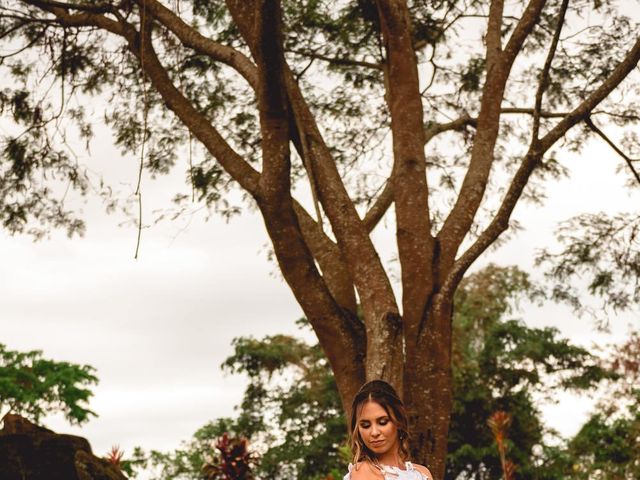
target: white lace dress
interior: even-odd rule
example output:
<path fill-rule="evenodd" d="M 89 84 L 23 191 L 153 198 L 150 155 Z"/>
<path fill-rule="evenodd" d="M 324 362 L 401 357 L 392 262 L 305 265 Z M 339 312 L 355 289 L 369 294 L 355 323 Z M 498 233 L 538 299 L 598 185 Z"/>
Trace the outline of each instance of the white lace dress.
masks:
<path fill-rule="evenodd" d="M 428 478 L 420 472 L 414 468 L 411 462 L 406 462 L 404 470 L 398 467 L 394 467 L 383 465 L 384 475 L 384 480 L 428 480 Z M 351 473 L 355 468 L 353 464 L 349 464 L 349 472 L 344 476 L 344 480 L 351 480 Z"/>

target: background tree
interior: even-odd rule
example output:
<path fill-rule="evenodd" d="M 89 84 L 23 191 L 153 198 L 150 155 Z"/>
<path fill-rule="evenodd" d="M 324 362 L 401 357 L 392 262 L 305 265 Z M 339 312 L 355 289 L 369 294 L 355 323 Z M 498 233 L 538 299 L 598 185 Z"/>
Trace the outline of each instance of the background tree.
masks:
<path fill-rule="evenodd" d="M 551 149 L 560 141 L 577 149 L 591 132 L 605 138 L 602 128 L 608 117 L 623 126 L 637 122 L 634 69 L 640 57 L 640 42 L 635 24 L 615 1 L 568 0 L 488 1 L 361 0 L 352 2 L 245 0 L 176 2 L 168 6 L 156 0 L 1 1 L 0 36 L 9 53 L 4 55 L 3 74 L 9 81 L 0 98 L 3 111 L 21 130 L 5 137 L 0 185 L 0 214 L 6 229 L 39 233 L 38 223 L 65 226 L 70 234 L 83 228 L 50 189 L 61 184 L 88 191 L 87 173 L 65 146 L 64 118 L 77 125 L 77 134 L 88 139 L 94 130 L 84 107 L 86 95 L 109 99 L 104 117 L 115 132 L 115 142 L 126 151 L 140 150 L 141 168 L 155 174 L 168 171 L 192 136 L 204 147 L 196 163 L 186 166 L 189 180 L 200 199 L 228 214 L 225 193 L 238 185 L 261 211 L 280 270 L 317 335 L 333 371 L 345 412 L 357 387 L 367 379 L 383 378 L 395 385 L 408 405 L 414 457 L 443 477 L 450 415 L 453 408 L 451 358 L 453 298 L 469 266 L 508 230 L 511 215 L 520 198 L 541 199 L 540 181 L 564 172 Z M 393 206 L 402 297 L 396 299 L 392 283 L 369 234 Z M 300 203 L 292 194 L 294 185 L 304 185 L 310 201 Z M 627 169 L 637 175 L 633 162 L 626 161 Z"/>
<path fill-rule="evenodd" d="M 38 351 L 21 352 L 9 350 L 0 343 L 0 418 L 9 413 L 19 414 L 37 423 L 43 415 L 60 412 L 72 423 L 84 423 L 96 414 L 88 408 L 88 401 L 93 394 L 90 388 L 98 382 L 92 367 L 42 358 L 42 352 Z"/>
<path fill-rule="evenodd" d="M 197 431 L 192 439 L 174 452 L 138 451 L 134 456 L 141 467 L 155 469 L 158 480 L 181 479 L 197 479 L 217 440 L 225 433 L 237 437 L 247 437 L 250 441 L 251 449 L 258 454 L 256 473 L 259 478 L 274 478 L 325 479 L 329 472 L 336 478 L 342 477 L 349 455 L 345 456 L 343 443 L 346 435 L 346 426 L 335 381 L 327 361 L 319 345 L 310 345 L 298 339 L 283 335 L 275 335 L 261 340 L 241 337 L 234 341 L 235 352 L 221 367 L 230 373 L 245 374 L 250 379 L 238 409 L 238 418 L 219 418 L 207 424 Z"/>
<path fill-rule="evenodd" d="M 508 319 L 518 299 L 537 298 L 540 293 L 525 273 L 513 267 L 505 268 L 491 265 L 464 280 L 456 295 L 454 350 L 454 405 L 449 442 L 449 452 L 445 478 L 494 479 L 501 475 L 500 459 L 487 421 L 496 410 L 507 410 L 512 418 L 509 434 L 509 456 L 518 466 L 518 479 L 566 479 L 569 459 L 578 459 L 563 450 L 551 448 L 545 441 L 555 433 L 544 425 L 535 398 L 551 398 L 561 390 L 586 391 L 613 377 L 591 353 L 560 338 L 556 330 L 527 328 L 521 321 Z M 260 339 L 241 337 L 234 341 L 234 352 L 221 367 L 230 373 L 247 375 L 249 381 L 236 417 L 219 419 L 200 429 L 191 441 L 172 453 L 152 452 L 146 456 L 159 472 L 159 479 L 196 479 L 214 442 L 226 431 L 235 436 L 247 436 L 260 454 L 256 472 L 260 478 L 314 480 L 323 480 L 330 474 L 337 479 L 342 477 L 351 458 L 346 445 L 346 425 L 334 376 L 319 344 L 311 345 L 290 336 L 276 335 Z M 562 463 L 555 458 L 562 455 L 568 462 Z M 302 319 L 301 326 L 307 327 L 308 323 Z"/>
<path fill-rule="evenodd" d="M 559 464 L 565 463 L 565 471 L 572 474 L 578 479 L 587 479 L 600 476 L 609 479 L 632 479 L 640 476 L 640 408 L 640 334 L 634 331 L 623 345 L 608 346 L 605 358 L 602 362 L 605 367 L 618 374 L 618 380 L 604 385 L 603 393 L 591 416 L 573 439 L 569 440 L 566 457 L 557 459 Z"/>
<path fill-rule="evenodd" d="M 504 411 L 511 416 L 508 439 L 509 459 L 517 465 L 517 478 L 566 478 L 566 470 L 558 466 L 551 468 L 552 459 L 559 453 L 548 445 L 548 440 L 556 435 L 553 429 L 543 424 L 538 404 L 539 399 L 553 399 L 560 390 L 577 392 L 592 390 L 604 380 L 618 378 L 587 349 L 573 345 L 566 339 L 558 338 L 558 331 L 552 328 L 537 329 L 527 327 L 522 321 L 509 318 L 518 301 L 527 299 L 540 300 L 541 288 L 531 283 L 527 274 L 514 267 L 505 268 L 490 265 L 463 280 L 457 293 L 454 320 L 454 407 L 451 422 L 446 478 L 490 479 L 501 477 L 502 470 L 492 434 L 486 423 L 496 411 Z"/>

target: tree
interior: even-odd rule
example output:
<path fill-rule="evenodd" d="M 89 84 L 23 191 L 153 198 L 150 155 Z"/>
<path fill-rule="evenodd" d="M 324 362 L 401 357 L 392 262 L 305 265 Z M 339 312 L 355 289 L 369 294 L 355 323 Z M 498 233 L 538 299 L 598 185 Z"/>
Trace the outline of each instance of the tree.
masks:
<path fill-rule="evenodd" d="M 337 478 L 343 477 L 347 461 L 344 454 L 347 427 L 334 377 L 326 358 L 318 344 L 310 345 L 298 339 L 283 335 L 273 335 L 260 340 L 241 337 L 234 341 L 235 351 L 221 366 L 229 372 L 244 374 L 249 377 L 249 384 L 242 399 L 234 429 L 253 439 L 254 443 L 268 446 L 261 453 L 259 471 L 262 478 L 291 478 L 324 480 L 330 472 Z M 308 323 L 303 319 L 300 324 L 307 327 Z"/>
<path fill-rule="evenodd" d="M 127 468 L 127 472 L 133 479 L 141 471 L 148 473 L 154 471 L 152 478 L 159 480 L 186 480 L 201 479 L 204 475 L 205 466 L 212 460 L 216 449 L 215 444 L 222 435 L 231 433 L 236 434 L 233 430 L 233 421 L 224 418 L 208 423 L 196 431 L 192 439 L 183 443 L 181 447 L 173 452 L 167 453 L 153 450 L 149 452 L 140 447 L 136 447 L 131 456 L 124 463 Z"/>
<path fill-rule="evenodd" d="M 344 459 L 343 444 L 347 430 L 334 377 L 319 345 L 309 345 L 298 339 L 284 335 L 273 335 L 260 340 L 242 337 L 234 340 L 235 353 L 225 360 L 222 368 L 229 373 L 246 374 L 250 379 L 242 400 L 238 407 L 238 418 L 220 418 L 208 423 L 197 431 L 192 439 L 173 452 L 140 451 L 134 456 L 140 469 L 151 467 L 156 473 L 156 480 L 191 480 L 199 478 L 205 464 L 219 438 L 226 433 L 237 438 L 249 438 L 252 450 L 258 454 L 256 472 L 258 478 L 291 478 L 324 480 L 331 471 L 337 479 L 344 473 L 348 460 Z"/>
<path fill-rule="evenodd" d="M 54 412 L 62 412 L 70 422 L 80 424 L 87 421 L 96 414 L 87 407 L 87 403 L 92 394 L 90 387 L 98 382 L 92 367 L 65 362 L 59 362 L 43 358 L 40 351 L 21 352 L 9 350 L 0 343 L 0 411 L 3 415 L 9 413 L 19 414 L 37 422 L 43 415 Z"/>
<path fill-rule="evenodd" d="M 634 479 L 640 476 L 640 406 L 640 334 L 634 331 L 623 344 L 609 346 L 609 356 L 602 361 L 604 367 L 618 374 L 619 379 L 606 385 L 604 389 L 605 393 L 599 401 L 591 416 L 576 435 L 568 442 L 567 450 L 569 461 L 565 467 L 565 472 L 573 472 L 576 478 L 582 480 L 596 477 L 615 479 Z"/>
<path fill-rule="evenodd" d="M 594 413 L 568 445 L 569 458 L 574 459 L 569 464 L 574 473 L 574 478 L 581 480 L 592 478 L 621 479 L 635 479 L 640 475 L 640 451 L 637 440 L 640 433 L 640 410 L 637 403 L 629 411 L 619 416 L 610 416 L 612 412 L 608 411 Z"/>
<path fill-rule="evenodd" d="M 110 99 L 104 118 L 115 131 L 115 142 L 126 151 L 140 150 L 142 167 L 155 174 L 169 170 L 193 136 L 204 149 L 201 162 L 187 167 L 189 180 L 201 200 L 228 214 L 225 192 L 238 185 L 261 212 L 280 270 L 313 327 L 335 375 L 343 409 L 348 413 L 351 398 L 365 379 L 384 378 L 396 386 L 408 406 L 414 458 L 430 466 L 438 479 L 444 475 L 450 413 L 453 405 L 451 358 L 453 297 L 468 268 L 508 230 L 513 209 L 522 198 L 541 199 L 541 181 L 564 171 L 551 149 L 560 142 L 578 149 L 591 132 L 606 138 L 601 124 L 609 118 L 624 126 L 637 121 L 633 73 L 640 56 L 640 41 L 634 26 L 613 1 L 569 0 L 487 1 L 360 0 L 352 2 L 245 0 L 175 2 L 169 7 L 157 0 L 25 0 L 18 2 L 2 0 L 0 36 L 8 50 L 2 66 L 11 82 L 0 98 L 3 110 L 24 130 L 5 139 L 0 199 L 2 222 L 10 231 L 27 231 L 33 222 L 61 224 L 72 234 L 83 227 L 50 192 L 50 179 L 87 191 L 87 174 L 64 146 L 63 117 L 75 123 L 84 139 L 92 135 L 92 124 L 83 107 L 85 95 Z M 402 296 L 397 300 L 389 275 L 369 234 L 393 206 Z M 306 186 L 310 202 L 294 199 L 294 185 Z M 47 95 L 55 85 L 61 97 Z"/>
<path fill-rule="evenodd" d="M 519 478 L 567 479 L 567 463 L 561 463 L 552 456 L 560 452 L 545 444 L 544 434 L 552 433 L 543 423 L 533 395 L 550 396 L 560 389 L 582 391 L 591 389 L 612 377 L 593 354 L 558 337 L 558 332 L 552 329 L 533 329 L 508 318 L 516 300 L 540 294 L 525 273 L 513 267 L 507 268 L 491 265 L 464 280 L 456 295 L 454 358 L 454 402 L 445 479 L 469 478 L 479 480 L 498 477 L 501 472 L 500 458 L 487 422 L 496 411 L 507 410 L 512 420 L 509 435 L 509 458 L 516 461 Z M 341 478 L 351 457 L 346 446 L 347 429 L 334 376 L 319 345 L 311 345 L 289 336 L 275 335 L 259 339 L 241 337 L 234 341 L 234 353 L 223 362 L 222 368 L 231 373 L 247 375 L 249 381 L 235 419 L 218 419 L 199 430 L 191 441 L 172 453 L 151 452 L 147 457 L 153 465 L 160 468 L 158 479 L 196 479 L 214 442 L 226 431 L 235 436 L 248 437 L 255 448 L 261 448 L 256 470 L 258 478 L 281 479 L 324 480 L 330 472 L 334 478 Z M 308 328 L 308 321 L 302 320 L 300 325 Z"/>
<path fill-rule="evenodd" d="M 597 357 L 584 348 L 573 345 L 567 339 L 559 338 L 559 332 L 552 328 L 529 328 L 522 321 L 511 318 L 518 301 L 526 299 L 540 299 L 540 287 L 532 283 L 526 273 L 515 267 L 501 267 L 490 265 L 462 280 L 455 299 L 453 358 L 454 398 L 445 478 L 487 479 L 500 477 L 502 473 L 501 460 L 487 421 L 498 412 L 505 412 L 511 419 L 508 434 L 508 457 L 517 467 L 517 478 L 536 478 L 555 479 L 566 478 L 564 470 L 550 468 L 550 454 L 555 452 L 546 444 L 545 435 L 553 435 L 553 430 L 544 425 L 535 398 L 552 398 L 557 390 L 574 391 L 591 391 L 603 381 L 615 378 Z"/>

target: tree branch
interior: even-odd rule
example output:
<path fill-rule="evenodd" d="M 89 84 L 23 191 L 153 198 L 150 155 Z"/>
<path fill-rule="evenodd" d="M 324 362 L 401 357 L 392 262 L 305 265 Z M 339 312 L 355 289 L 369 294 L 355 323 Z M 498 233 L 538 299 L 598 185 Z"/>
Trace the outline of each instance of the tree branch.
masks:
<path fill-rule="evenodd" d="M 467 126 L 477 127 L 477 118 L 472 117 L 468 114 L 464 114 L 464 115 L 453 121 L 445 123 L 434 123 L 429 125 L 425 130 L 425 144 L 427 143 L 436 136 L 444 132 L 449 131 L 460 130 Z"/>
<path fill-rule="evenodd" d="M 257 88 L 257 70 L 252 61 L 239 51 L 233 48 L 214 41 L 202 35 L 193 27 L 185 23 L 179 16 L 156 0 L 135 0 L 140 5 L 144 4 L 147 12 L 177 37 L 185 47 L 191 48 L 198 53 L 225 64 L 231 67 L 244 77 L 254 90 Z"/>
<path fill-rule="evenodd" d="M 349 196 L 331 153 L 324 141 L 313 115 L 301 92 L 293 74 L 287 66 L 285 73 L 285 82 L 291 111 L 295 120 L 291 125 L 295 131 L 291 133 L 293 139 L 297 137 L 308 153 L 308 160 L 305 164 L 310 165 L 317 183 L 319 197 L 355 284 L 358 291 L 366 324 L 367 332 L 373 327 L 382 330 L 366 337 L 373 343 L 367 345 L 367 376 L 388 375 L 395 369 L 389 368 L 385 374 L 385 366 L 388 358 L 394 358 L 398 364 L 401 358 L 401 337 L 397 335 L 399 324 L 399 315 L 392 288 L 383 266 L 366 229 Z M 255 3 L 244 0 L 227 0 L 227 4 L 234 20 L 253 55 L 256 56 Z"/>
<path fill-rule="evenodd" d="M 354 282 L 345 260 L 337 244 L 330 239 L 306 210 L 299 203 L 294 200 L 294 207 L 303 237 L 319 267 L 333 297 L 341 308 L 349 312 L 357 318 L 357 302 L 354 287 Z"/>
<path fill-rule="evenodd" d="M 97 27 L 124 38 L 127 42 L 130 50 L 140 61 L 145 73 L 167 105 L 204 145 L 230 175 L 235 180 L 248 192 L 255 195 L 258 187 L 259 173 L 232 149 L 203 115 L 198 112 L 173 84 L 166 71 L 159 61 L 149 39 L 144 49 L 145 55 L 140 57 L 140 36 L 133 26 L 122 21 L 118 22 L 101 15 L 87 12 L 72 14 L 61 8 L 41 4 L 40 0 L 31 0 L 30 3 L 54 14 L 62 26 L 69 27 Z"/>
<path fill-rule="evenodd" d="M 390 113 L 394 160 L 391 181 L 396 217 L 396 232 L 402 284 L 403 332 L 405 340 L 406 358 L 414 360 L 417 341 L 416 333 L 427 309 L 427 304 L 434 280 L 434 259 L 435 241 L 432 235 L 426 170 L 427 166 L 424 148 L 426 142 L 423 124 L 423 108 L 418 76 L 417 61 L 412 40 L 411 19 L 406 0 L 376 0 L 377 7 L 387 58 L 384 70 L 387 105 Z M 402 383 L 397 383 L 396 388 L 403 392 Z"/>
<path fill-rule="evenodd" d="M 366 213 L 362 221 L 367 231 L 371 232 L 386 213 L 393 202 L 393 183 L 390 177 L 385 183 L 382 191 L 368 211 Z"/>
<path fill-rule="evenodd" d="M 545 5 L 547 0 L 530 0 L 508 41 L 504 49 L 501 61 L 510 67 L 521 50 L 524 42 L 538 22 L 541 13 Z"/>
<path fill-rule="evenodd" d="M 271 207 L 278 206 L 291 209 L 290 182 L 289 131 L 286 92 L 284 85 L 284 54 L 282 47 L 281 15 L 279 2 L 275 0 L 262 0 L 257 7 L 256 24 L 257 47 L 254 54 L 258 69 L 258 105 L 260 120 L 262 156 L 262 170 L 259 195 L 257 197 L 258 203 L 267 202 Z"/>
<path fill-rule="evenodd" d="M 605 115 L 623 119 L 639 121 L 640 120 L 640 116 L 629 114 L 618 114 L 613 112 L 609 112 L 602 110 L 597 111 L 592 111 L 590 116 L 599 115 Z M 501 109 L 501 114 L 518 114 L 533 115 L 534 111 L 534 108 L 516 107 L 506 107 Z M 556 111 L 540 110 L 540 118 L 564 118 L 571 112 Z M 469 123 L 473 127 L 477 119 L 472 117 Z M 453 122 L 459 121 L 458 119 Z M 442 125 L 448 125 L 447 123 Z"/>
<path fill-rule="evenodd" d="M 97 14 L 112 13 L 117 9 L 113 4 L 96 4 L 92 5 L 88 4 L 80 4 L 50 0 L 22 0 L 26 3 L 36 5 L 42 8 L 58 8 L 69 11 L 70 10 L 75 10 L 83 12 L 88 12 Z"/>
<path fill-rule="evenodd" d="M 311 51 L 307 50 L 297 50 L 289 50 L 290 52 L 301 56 L 324 61 L 328 63 L 336 65 L 355 66 L 363 67 L 378 70 L 382 70 L 382 66 L 376 63 L 346 58 L 340 58 L 332 57 Z"/>
<path fill-rule="evenodd" d="M 585 118 L 585 122 L 590 129 L 598 135 L 617 153 L 624 159 L 628 166 L 640 186 L 640 173 L 634 168 L 633 162 L 638 161 L 638 159 L 632 159 L 619 148 L 605 133 L 594 124 L 590 117 Z"/>
<path fill-rule="evenodd" d="M 355 283 L 360 292 L 363 305 L 370 300 L 380 308 L 379 302 L 389 306 L 389 298 L 393 298 L 392 290 L 378 256 L 349 196 L 330 152 L 320 132 L 315 119 L 308 106 L 290 69 L 286 67 L 285 82 L 290 104 L 290 110 L 294 117 L 292 137 L 306 147 L 298 149 L 300 153 L 309 157 L 304 163 L 313 167 L 312 176 L 317 180 L 318 192 L 324 209 L 330 221 L 339 246 L 347 261 Z M 254 28 L 256 11 L 253 7 L 255 1 L 227 0 L 229 10 L 245 41 L 254 55 L 256 50 L 256 33 Z M 375 294 L 370 284 L 373 280 L 382 289 Z"/>
<path fill-rule="evenodd" d="M 300 233 L 298 218 L 307 225 L 306 230 L 310 234 L 318 225 L 307 217 L 302 208 L 293 206 L 290 194 L 289 166 L 276 146 L 288 144 L 290 122 L 284 112 L 294 104 L 288 95 L 292 75 L 285 62 L 279 37 L 280 13 L 278 0 L 228 0 L 227 3 L 234 19 L 259 66 L 259 98 L 261 113 L 262 140 L 266 147 L 263 151 L 263 175 L 266 175 L 260 184 L 260 193 L 256 199 L 263 215 L 281 269 L 296 298 L 310 320 L 334 370 L 345 409 L 349 409 L 350 395 L 354 394 L 359 381 L 364 380 L 364 370 L 361 357 L 362 351 L 355 327 L 357 323 L 347 311 L 341 309 L 332 296 L 327 284 L 317 270 L 308 247 Z M 321 235 L 310 239 L 323 241 Z M 277 156 L 280 160 L 269 158 L 271 154 Z M 301 140 L 306 141 L 305 135 L 300 135 Z"/>
<path fill-rule="evenodd" d="M 67 27 L 97 27 L 124 38 L 125 32 L 123 25 L 103 15 L 90 12 L 85 12 L 74 14 L 69 13 L 68 10 L 74 8 L 73 5 L 55 1 L 55 5 L 50 2 L 42 0 L 23 0 L 26 4 L 38 7 L 47 12 L 53 14 L 61 25 Z"/>
<path fill-rule="evenodd" d="M 548 133 L 541 140 L 532 142 L 530 147 L 513 179 L 505 196 L 495 216 L 486 229 L 481 233 L 473 244 L 456 260 L 443 285 L 443 290 L 452 294 L 463 275 L 469 267 L 508 227 L 509 220 L 515 206 L 528 182 L 531 174 L 549 148 L 581 119 L 588 118 L 589 113 L 620 84 L 635 67 L 640 59 L 640 37 L 611 74 L 590 96 L 571 112 Z"/>
<path fill-rule="evenodd" d="M 499 58 L 502 51 L 501 33 L 502 25 L 502 19 L 504 7 L 504 0 L 492 0 L 490 5 L 486 38 L 486 62 L 487 70 L 491 69 L 495 61 Z"/>
<path fill-rule="evenodd" d="M 501 114 L 519 114 L 534 115 L 535 111 L 533 108 L 525 108 L 510 107 L 501 109 Z M 562 118 L 566 116 L 568 112 L 554 112 L 550 111 L 540 110 L 539 114 L 540 118 Z"/>
<path fill-rule="evenodd" d="M 476 240 L 455 262 L 448 273 L 442 287 L 442 299 L 452 295 L 467 269 L 502 233 L 508 229 L 510 216 L 522 193 L 528 181 L 530 176 L 542 157 L 542 152 L 530 149 L 513 178 L 498 210 L 492 221 Z"/>
<path fill-rule="evenodd" d="M 640 37 L 638 37 L 632 47 L 606 80 L 579 105 L 567 115 L 551 130 L 540 140 L 540 149 L 545 152 L 572 127 L 589 116 L 590 112 L 618 86 L 636 66 L 640 60 Z"/>
<path fill-rule="evenodd" d="M 232 149 L 219 133 L 210 123 L 207 118 L 195 109 L 191 104 L 175 86 L 157 57 L 151 41 L 145 47 L 144 51 L 145 55 L 140 57 L 136 47 L 136 38 L 128 37 L 130 48 L 138 57 L 146 74 L 165 102 L 168 108 L 173 111 L 187 127 L 204 145 L 230 175 L 236 181 L 248 192 L 255 196 L 258 192 L 260 174 Z"/>
<path fill-rule="evenodd" d="M 554 34 L 545 63 L 541 72 L 535 99 L 535 104 L 533 114 L 532 137 L 532 142 L 536 142 L 539 138 L 539 131 L 542 103 L 542 99 L 548 85 L 550 68 L 555 54 L 564 22 L 565 15 L 568 7 L 568 0 L 563 0 L 560 9 L 558 16 L 558 20 Z"/>
<path fill-rule="evenodd" d="M 203 36 L 173 12 L 155 0 L 146 0 L 147 12 L 173 33 L 187 47 L 192 48 L 197 52 L 224 63 L 239 72 L 256 91 L 257 89 L 257 68 L 250 59 L 240 52 L 230 47 L 223 45 Z M 341 306 L 352 312 L 356 313 L 355 296 L 353 289 L 353 282 L 350 276 L 344 272 L 343 260 L 337 247 L 322 231 L 318 223 L 314 221 L 300 205 L 295 203 L 296 211 L 301 222 L 302 233 L 314 256 L 318 261 L 332 293 Z M 301 155 L 303 154 L 300 142 L 294 142 Z"/>
<path fill-rule="evenodd" d="M 378 369 L 384 359 L 393 358 L 391 350 L 398 348 L 396 334 L 397 322 L 391 320 L 398 317 L 398 310 L 390 283 L 364 224 L 360 218 L 348 194 L 338 171 L 334 160 L 317 126 L 315 119 L 301 93 L 292 72 L 288 71 L 285 78 L 298 136 L 302 142 L 306 142 L 309 159 L 307 163 L 313 170 L 313 177 L 317 180 L 318 192 L 322 206 L 329 220 L 340 249 L 347 264 L 360 298 L 368 333 L 367 338 L 376 338 L 376 343 L 367 346 L 367 362 L 368 368 Z M 374 322 L 385 331 L 369 336 L 369 329 Z M 368 371 L 368 379 L 376 374 Z"/>
<path fill-rule="evenodd" d="M 427 143 L 436 136 L 444 132 L 461 130 L 468 126 L 475 128 L 477 127 L 478 118 L 470 116 L 468 113 L 450 122 L 444 123 L 435 123 L 428 125 L 425 130 L 426 142 Z M 520 107 L 506 107 L 500 109 L 500 114 L 514 114 L 533 115 L 535 109 Z M 568 115 L 568 112 L 556 112 L 541 110 L 539 114 L 541 118 L 563 118 Z M 598 114 L 612 114 L 602 111 L 600 112 L 593 112 L 593 115 Z M 625 117 L 632 119 L 634 117 Z"/>
<path fill-rule="evenodd" d="M 480 112 L 477 121 L 477 129 L 468 169 L 463 181 L 457 200 L 437 236 L 442 246 L 442 259 L 444 271 L 452 266 L 459 248 L 470 228 L 483 198 L 494 158 L 494 152 L 500 125 L 501 107 L 504 91 L 513 63 L 525 40 L 537 23 L 546 0 L 530 0 L 520 20 L 516 26 L 504 50 L 495 62 L 487 64 L 487 77 L 483 89 Z M 491 59 L 491 51 L 487 45 L 487 60 Z"/>

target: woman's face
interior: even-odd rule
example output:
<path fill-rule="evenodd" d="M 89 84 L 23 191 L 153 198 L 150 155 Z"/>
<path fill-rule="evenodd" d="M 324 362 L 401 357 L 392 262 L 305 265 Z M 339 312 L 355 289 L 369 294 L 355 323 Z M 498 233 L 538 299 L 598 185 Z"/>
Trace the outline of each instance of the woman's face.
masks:
<path fill-rule="evenodd" d="M 363 441 L 368 448 L 379 457 L 389 452 L 395 452 L 399 450 L 398 431 L 395 424 L 381 405 L 374 401 L 370 400 L 363 404 L 358 419 L 358 430 Z"/>

